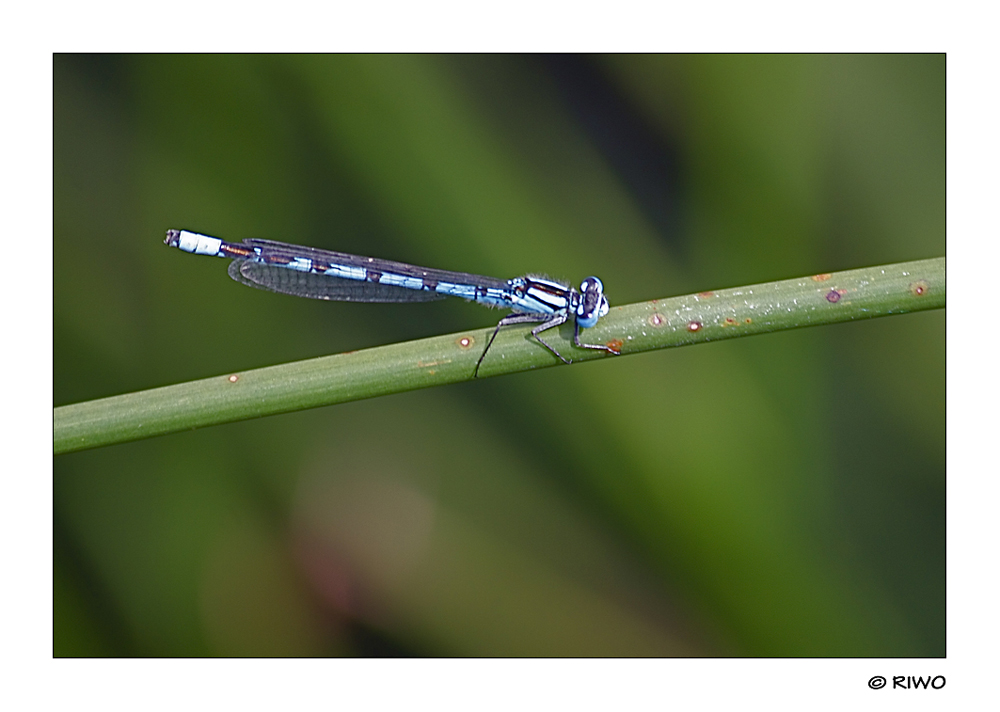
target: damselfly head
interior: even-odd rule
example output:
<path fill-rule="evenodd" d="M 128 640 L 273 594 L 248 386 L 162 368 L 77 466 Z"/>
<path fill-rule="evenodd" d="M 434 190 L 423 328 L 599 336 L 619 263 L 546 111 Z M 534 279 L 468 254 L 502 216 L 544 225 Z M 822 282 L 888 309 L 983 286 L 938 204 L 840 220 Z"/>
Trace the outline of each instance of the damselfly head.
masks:
<path fill-rule="evenodd" d="M 576 311 L 576 321 L 582 328 L 589 328 L 595 326 L 599 318 L 607 314 L 609 310 L 609 303 L 603 292 L 603 283 L 596 277 L 592 276 L 583 280 L 580 287 L 580 298 Z"/>

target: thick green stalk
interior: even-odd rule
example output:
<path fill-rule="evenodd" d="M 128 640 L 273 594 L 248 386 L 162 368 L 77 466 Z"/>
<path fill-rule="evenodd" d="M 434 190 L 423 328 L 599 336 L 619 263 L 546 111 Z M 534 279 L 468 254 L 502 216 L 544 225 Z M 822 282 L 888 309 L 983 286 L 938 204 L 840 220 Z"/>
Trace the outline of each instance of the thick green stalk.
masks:
<path fill-rule="evenodd" d="M 418 340 L 231 374 L 56 408 L 54 412 L 54 450 L 56 454 L 140 439 L 188 429 L 321 406 L 471 379 L 492 328 Z M 603 343 L 626 354 L 815 325 L 826 324 L 941 308 L 946 304 L 945 258 L 940 258 L 873 267 L 656 300 L 612 308 L 596 327 L 586 330 L 582 339 L 591 344 Z M 478 374 L 485 377 L 560 364 L 559 360 L 530 337 L 530 328 L 508 327 L 500 332 Z M 603 352 L 574 348 L 570 321 L 555 333 L 546 333 L 546 341 L 573 361 L 618 357 Z"/>

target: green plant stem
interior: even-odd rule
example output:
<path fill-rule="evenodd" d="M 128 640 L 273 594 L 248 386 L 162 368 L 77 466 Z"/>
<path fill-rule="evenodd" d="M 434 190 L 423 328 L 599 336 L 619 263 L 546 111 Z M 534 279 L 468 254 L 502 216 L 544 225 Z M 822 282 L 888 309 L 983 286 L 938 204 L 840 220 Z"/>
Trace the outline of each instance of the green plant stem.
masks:
<path fill-rule="evenodd" d="M 476 363 L 493 329 L 481 329 L 229 374 L 140 392 L 58 407 L 54 411 L 54 453 L 59 454 L 196 428 L 472 379 Z M 596 327 L 586 330 L 581 338 L 587 343 L 611 345 L 626 354 L 783 330 L 941 308 L 946 304 L 945 258 L 941 257 L 661 299 L 612 308 Z M 501 330 L 479 372 L 479 378 L 561 364 L 559 360 L 530 337 L 530 328 L 508 327 Z M 572 320 L 559 329 L 545 334 L 546 341 L 573 361 L 618 358 L 601 351 L 578 349 L 572 345 Z"/>

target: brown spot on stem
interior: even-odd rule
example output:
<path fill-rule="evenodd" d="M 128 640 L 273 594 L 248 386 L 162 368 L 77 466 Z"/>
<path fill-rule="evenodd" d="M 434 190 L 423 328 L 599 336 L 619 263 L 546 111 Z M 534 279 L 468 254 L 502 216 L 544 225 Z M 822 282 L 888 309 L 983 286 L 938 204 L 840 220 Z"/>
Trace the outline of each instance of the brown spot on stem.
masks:
<path fill-rule="evenodd" d="M 436 366 L 451 363 L 451 359 L 441 359 L 433 361 L 425 362 L 419 359 L 417 363 L 418 368 L 425 368 L 432 369 L 428 372 L 432 374 L 435 372 L 432 367 Z"/>
<path fill-rule="evenodd" d="M 620 354 L 623 346 L 623 341 L 619 339 L 612 339 L 606 343 L 606 347 L 612 352 L 616 354 Z"/>
<path fill-rule="evenodd" d="M 456 340 L 457 345 L 462 349 L 466 350 L 470 348 L 474 345 L 475 341 L 473 337 L 469 336 L 463 336 Z"/>
<path fill-rule="evenodd" d="M 690 321 L 687 325 L 687 330 L 692 333 L 700 331 L 702 328 L 702 323 L 698 321 Z"/>
<path fill-rule="evenodd" d="M 823 274 L 818 274 L 811 277 L 812 280 L 818 282 L 822 282 L 830 279 L 832 275 L 829 273 L 825 273 Z"/>
<path fill-rule="evenodd" d="M 662 315 L 658 313 L 654 313 L 649 317 L 647 321 L 650 325 L 654 327 L 658 327 L 663 326 L 666 322 L 666 318 Z"/>
<path fill-rule="evenodd" d="M 919 297 L 927 294 L 929 290 L 929 284 L 923 280 L 922 280 L 909 284 L 909 288 L 912 294 Z"/>

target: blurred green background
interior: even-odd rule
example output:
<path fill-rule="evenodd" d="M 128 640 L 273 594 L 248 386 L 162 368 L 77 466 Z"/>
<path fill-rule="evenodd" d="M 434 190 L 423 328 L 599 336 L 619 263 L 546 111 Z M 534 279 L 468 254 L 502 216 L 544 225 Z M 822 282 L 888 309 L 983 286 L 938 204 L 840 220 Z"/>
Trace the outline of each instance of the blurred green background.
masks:
<path fill-rule="evenodd" d="M 721 342 L 528 373 L 234 424 L 54 458 L 54 651 L 56 656 L 425 655 L 941 656 L 945 654 L 945 313 L 931 312 Z M 55 56 L 54 60 L 54 391 L 59 405 L 348 350 L 493 324 L 501 315 L 457 300 L 419 305 L 364 305 L 315 302 L 248 289 L 227 278 L 224 261 L 186 255 L 161 244 L 166 228 L 186 228 L 233 240 L 261 237 L 506 278 L 534 271 L 572 280 L 598 273 L 613 304 L 937 255 L 945 252 L 945 56 L 814 56 Z"/>

